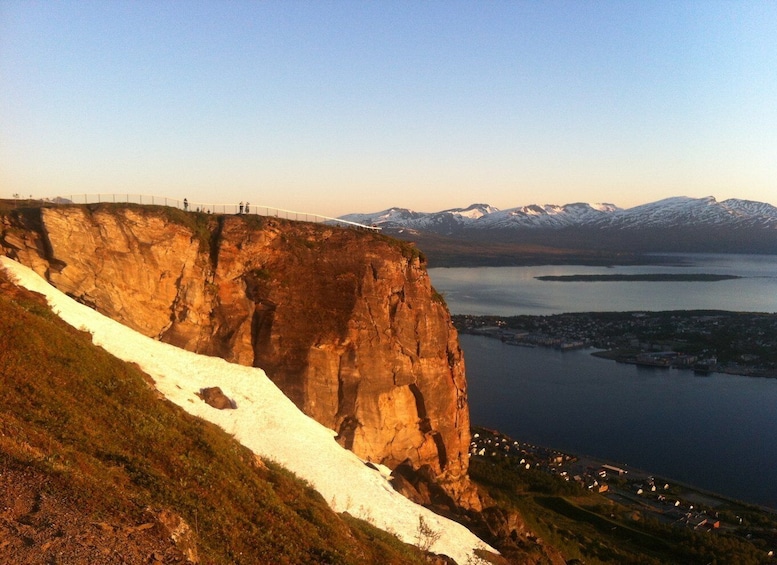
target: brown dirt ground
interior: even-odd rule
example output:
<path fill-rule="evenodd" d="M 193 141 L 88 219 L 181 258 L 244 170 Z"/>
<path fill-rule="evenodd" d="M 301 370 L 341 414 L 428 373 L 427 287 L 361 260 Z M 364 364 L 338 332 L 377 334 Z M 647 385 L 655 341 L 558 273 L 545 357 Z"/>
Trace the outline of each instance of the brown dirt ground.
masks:
<path fill-rule="evenodd" d="M 158 513 L 151 510 L 141 511 L 142 520 L 133 520 L 120 513 L 92 515 L 75 506 L 48 477 L 37 471 L 27 468 L 10 468 L 0 463 L 0 563 L 19 565 L 101 565 L 128 564 L 158 565 L 187 562 L 156 518 Z"/>

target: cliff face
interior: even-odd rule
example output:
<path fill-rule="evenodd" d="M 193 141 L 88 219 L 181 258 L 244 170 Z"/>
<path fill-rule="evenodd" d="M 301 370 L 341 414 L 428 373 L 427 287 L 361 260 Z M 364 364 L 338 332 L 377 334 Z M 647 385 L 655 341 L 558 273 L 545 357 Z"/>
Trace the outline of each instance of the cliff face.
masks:
<path fill-rule="evenodd" d="M 469 420 L 463 359 L 447 309 L 433 290 L 419 253 L 405 244 L 372 233 L 266 218 L 235 216 L 209 216 L 151 207 L 105 205 L 88 207 L 67 206 L 26 211 L 5 217 L 0 242 L 4 253 L 35 269 L 60 289 L 141 333 L 194 351 L 261 368 L 306 413 L 337 432 L 339 442 L 363 458 L 393 467 L 407 461 L 416 469 L 427 467 L 459 502 L 477 504 L 467 497 Z"/>

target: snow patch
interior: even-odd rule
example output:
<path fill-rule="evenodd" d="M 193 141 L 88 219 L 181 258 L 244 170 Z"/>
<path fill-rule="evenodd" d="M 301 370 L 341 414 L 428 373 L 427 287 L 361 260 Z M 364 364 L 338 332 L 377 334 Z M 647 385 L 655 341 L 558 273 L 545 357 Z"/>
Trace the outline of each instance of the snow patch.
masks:
<path fill-rule="evenodd" d="M 167 398 L 189 413 L 218 425 L 259 456 L 276 461 L 312 485 L 337 512 L 347 512 L 399 537 L 404 542 L 420 546 L 429 540 L 419 539 L 419 525 L 423 523 L 440 536 L 429 549 L 436 553 L 447 555 L 459 563 L 480 562 L 473 552 L 477 548 L 498 553 L 460 524 L 442 517 L 412 502 L 396 492 L 388 481 L 388 469 L 369 465 L 334 442 L 335 433 L 302 413 L 267 377 L 263 370 L 229 363 L 220 358 L 198 355 L 146 337 L 74 300 L 57 290 L 30 269 L 4 256 L 0 256 L 0 264 L 19 285 L 45 296 L 52 310 L 69 325 L 91 332 L 94 343 L 120 359 L 137 364 L 154 380 L 156 388 Z M 239 407 L 234 410 L 218 410 L 203 402 L 197 395 L 201 388 L 217 386 Z"/>

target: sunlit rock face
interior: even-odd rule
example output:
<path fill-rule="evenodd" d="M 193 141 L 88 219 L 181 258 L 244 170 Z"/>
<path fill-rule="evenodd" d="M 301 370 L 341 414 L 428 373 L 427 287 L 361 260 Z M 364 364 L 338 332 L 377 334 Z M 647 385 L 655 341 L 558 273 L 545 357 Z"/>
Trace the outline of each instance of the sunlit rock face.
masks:
<path fill-rule="evenodd" d="M 207 312 L 209 302 L 203 282 L 210 269 L 208 258 L 198 253 L 198 244 L 187 227 L 172 222 L 162 214 L 152 213 L 141 207 L 127 208 L 101 207 L 91 211 L 85 207 L 60 207 L 41 210 L 39 229 L 23 235 L 25 244 L 19 248 L 19 232 L 11 239 L 4 237 L 5 247 L 11 247 L 11 254 L 43 275 L 57 288 L 145 335 L 159 337 L 168 332 L 175 321 L 184 316 L 192 326 L 209 318 L 200 319 L 196 313 Z"/>
<path fill-rule="evenodd" d="M 53 207 L 13 214 L 3 219 L 2 251 L 37 270 L 61 290 L 145 335 L 194 351 L 261 368 L 307 414 L 334 430 L 340 443 L 365 459 L 394 467 L 406 461 L 416 468 L 427 467 L 456 499 L 468 506 L 478 506 L 466 477 L 469 422 L 463 359 L 447 308 L 431 286 L 422 257 L 412 246 L 369 232 L 268 218 L 190 214 L 162 208 L 119 205 Z"/>

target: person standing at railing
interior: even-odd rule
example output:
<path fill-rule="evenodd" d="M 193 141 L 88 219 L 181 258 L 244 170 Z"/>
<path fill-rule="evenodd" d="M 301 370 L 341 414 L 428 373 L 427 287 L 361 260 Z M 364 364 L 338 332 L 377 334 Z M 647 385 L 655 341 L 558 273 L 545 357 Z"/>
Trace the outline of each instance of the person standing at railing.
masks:
<path fill-rule="evenodd" d="M 243 212 L 244 205 L 242 201 L 239 204 L 239 214 L 242 214 Z"/>
<path fill-rule="evenodd" d="M 247 215 L 249 212 L 249 203 L 250 202 L 246 201 L 244 210 Z"/>
<path fill-rule="evenodd" d="M 188 199 L 186 198 L 185 197 L 183 201 L 184 211 L 188 211 Z"/>

